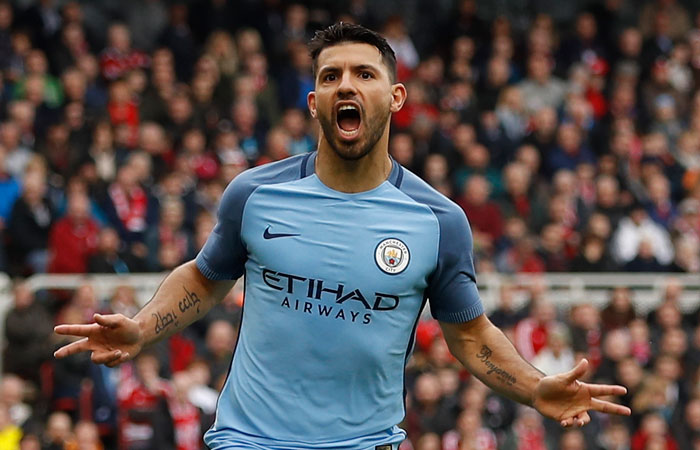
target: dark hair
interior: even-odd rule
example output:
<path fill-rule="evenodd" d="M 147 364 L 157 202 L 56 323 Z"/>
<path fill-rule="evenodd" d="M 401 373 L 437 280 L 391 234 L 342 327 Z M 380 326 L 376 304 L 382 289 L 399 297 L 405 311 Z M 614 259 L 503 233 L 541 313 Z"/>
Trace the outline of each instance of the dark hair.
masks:
<path fill-rule="evenodd" d="M 384 38 L 380 34 L 362 26 L 354 24 L 339 22 L 317 31 L 311 40 L 308 45 L 309 52 L 312 59 L 312 69 L 315 78 L 317 71 L 317 58 L 323 49 L 342 43 L 348 42 L 355 43 L 365 43 L 376 47 L 382 55 L 382 60 L 388 69 L 390 78 L 392 82 L 396 82 L 396 59 L 394 51 Z"/>

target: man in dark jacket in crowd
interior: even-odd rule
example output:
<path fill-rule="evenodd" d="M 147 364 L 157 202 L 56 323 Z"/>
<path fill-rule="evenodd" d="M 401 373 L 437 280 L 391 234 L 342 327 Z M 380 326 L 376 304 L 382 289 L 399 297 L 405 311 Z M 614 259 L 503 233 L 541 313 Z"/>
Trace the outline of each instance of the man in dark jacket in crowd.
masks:
<path fill-rule="evenodd" d="M 39 366 L 49 358 L 53 349 L 49 337 L 52 332 L 53 321 L 44 307 L 35 301 L 34 295 L 26 284 L 18 281 L 14 288 L 14 305 L 7 315 L 5 322 L 5 340 L 7 344 L 4 354 L 3 370 L 8 373 L 12 373 L 33 381 L 38 381 Z"/>

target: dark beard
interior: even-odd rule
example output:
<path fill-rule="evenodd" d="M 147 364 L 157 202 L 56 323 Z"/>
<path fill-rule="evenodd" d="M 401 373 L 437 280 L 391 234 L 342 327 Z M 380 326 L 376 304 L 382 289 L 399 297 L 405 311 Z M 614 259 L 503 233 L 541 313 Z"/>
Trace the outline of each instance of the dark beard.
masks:
<path fill-rule="evenodd" d="M 357 142 L 350 145 L 346 145 L 337 142 L 336 137 L 337 132 L 336 124 L 332 119 L 320 114 L 318 117 L 322 130 L 327 141 L 337 156 L 346 161 L 357 161 L 369 154 L 383 134 L 385 128 L 390 116 L 389 112 L 382 118 L 368 118 L 362 123 L 366 128 L 364 138 Z M 379 116 L 383 115 L 380 112 Z"/>

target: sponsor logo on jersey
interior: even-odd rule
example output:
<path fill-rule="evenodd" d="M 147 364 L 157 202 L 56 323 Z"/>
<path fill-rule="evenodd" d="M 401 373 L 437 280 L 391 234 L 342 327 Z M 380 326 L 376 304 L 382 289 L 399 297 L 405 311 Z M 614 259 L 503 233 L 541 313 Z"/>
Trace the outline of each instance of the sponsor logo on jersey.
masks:
<path fill-rule="evenodd" d="M 262 272 L 262 279 L 267 286 L 283 295 L 280 305 L 288 309 L 325 317 L 329 317 L 354 323 L 370 324 L 372 317 L 372 313 L 380 311 L 390 311 L 396 309 L 399 305 L 400 299 L 399 295 L 379 292 L 363 292 L 360 288 L 326 280 L 311 278 L 272 270 L 265 268 Z"/>
<path fill-rule="evenodd" d="M 384 272 L 391 275 L 395 275 L 404 271 L 407 267 L 410 260 L 410 253 L 408 248 L 405 243 L 398 239 L 394 238 L 390 238 L 382 241 L 378 244 L 375 250 L 375 261 L 378 267 Z"/>

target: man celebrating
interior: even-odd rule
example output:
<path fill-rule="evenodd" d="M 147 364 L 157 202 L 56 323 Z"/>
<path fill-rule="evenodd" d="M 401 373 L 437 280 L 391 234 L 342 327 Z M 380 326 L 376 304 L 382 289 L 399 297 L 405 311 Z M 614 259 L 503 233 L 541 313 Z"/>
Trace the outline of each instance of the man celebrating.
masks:
<path fill-rule="evenodd" d="M 204 437 L 211 449 L 395 449 L 406 435 L 397 425 L 404 417 L 403 388 L 404 365 L 412 352 L 416 323 L 427 298 L 453 354 L 477 377 L 502 394 L 534 408 L 565 426 L 583 426 L 590 420 L 588 410 L 627 415 L 630 409 L 598 398 L 625 393 L 625 387 L 587 384 L 576 380 L 587 371 L 585 359 L 570 372 L 547 377 L 523 360 L 505 336 L 485 317 L 475 282 L 470 227 L 461 209 L 388 157 L 389 116 L 400 110 L 406 98 L 406 88 L 396 81 L 396 59 L 383 37 L 360 26 L 340 23 L 317 33 L 310 44 L 316 89 L 307 96 L 310 113 L 321 124 L 318 151 L 245 171 L 230 184 L 222 197 L 216 226 L 196 260 L 180 266 L 168 276 L 148 304 L 132 320 L 121 315 L 95 315 L 95 323 L 87 325 L 58 325 L 55 332 L 83 337 L 57 351 L 56 358 L 91 350 L 93 362 L 114 366 L 135 357 L 143 347 L 175 333 L 201 317 L 231 289 L 235 279 L 245 274 L 246 299 L 236 352 L 219 401 L 216 422 Z"/>

